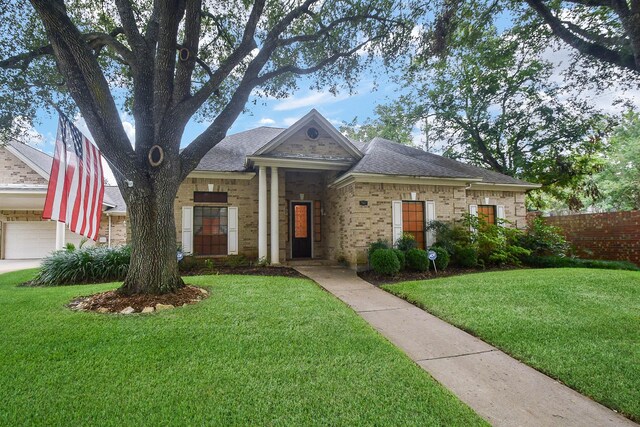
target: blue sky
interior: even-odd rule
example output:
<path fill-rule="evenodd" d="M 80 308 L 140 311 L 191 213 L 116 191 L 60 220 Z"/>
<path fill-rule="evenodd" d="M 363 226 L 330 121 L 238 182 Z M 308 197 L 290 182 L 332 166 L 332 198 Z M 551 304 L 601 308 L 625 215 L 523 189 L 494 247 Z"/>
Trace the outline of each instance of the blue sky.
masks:
<path fill-rule="evenodd" d="M 288 127 L 311 110 L 314 107 L 338 128 L 343 121 L 349 122 L 356 116 L 360 122 L 374 115 L 374 110 L 377 105 L 388 102 L 397 95 L 398 87 L 385 75 L 379 76 L 375 82 L 370 75 L 365 75 L 351 96 L 345 89 L 335 96 L 327 91 L 318 91 L 309 89 L 311 82 L 308 78 L 301 81 L 300 90 L 288 98 L 282 99 L 252 97 L 247 104 L 248 112 L 241 115 L 228 132 L 230 134 L 261 126 L 280 127 Z M 52 116 L 42 110 L 38 117 L 38 123 L 34 126 L 36 131 L 43 136 L 45 140 L 37 146 L 44 151 L 53 152 L 57 123 L 57 116 Z M 207 127 L 210 121 L 200 122 L 192 120 L 185 130 L 183 138 L 183 145 L 187 145 L 191 141 Z M 122 118 L 125 129 L 133 137 L 134 125 L 133 118 L 123 113 Z M 86 126 L 76 118 L 76 123 L 83 132 L 87 132 Z M 257 101 L 254 106 L 253 99 Z"/>

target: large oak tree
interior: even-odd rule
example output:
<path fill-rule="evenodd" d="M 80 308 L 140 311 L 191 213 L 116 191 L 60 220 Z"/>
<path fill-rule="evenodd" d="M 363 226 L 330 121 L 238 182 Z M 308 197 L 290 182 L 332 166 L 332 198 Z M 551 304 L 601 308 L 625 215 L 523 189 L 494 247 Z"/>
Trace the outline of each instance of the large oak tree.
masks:
<path fill-rule="evenodd" d="M 47 101 L 80 111 L 98 147 L 116 170 L 116 180 L 127 204 L 130 221 L 132 254 L 128 275 L 120 291 L 126 294 L 171 292 L 183 286 L 176 260 L 176 230 L 174 216 L 174 200 L 179 186 L 209 150 L 224 138 L 229 128 L 243 111 L 253 92 L 281 97 L 296 87 L 296 77 L 315 73 L 317 86 L 333 89 L 341 82 L 348 86 L 356 81 L 358 73 L 374 55 L 379 59 L 401 52 L 401 44 L 412 27 L 404 20 L 412 6 L 389 0 L 341 0 L 331 1 L 309 0 L 240 0 L 223 2 L 199 0 L 110 1 L 84 0 L 16 0 L 3 3 L 0 48 L 2 86 L 0 93 L 2 119 L 5 125 L 20 115 L 31 115 Z M 185 127 L 196 114 L 211 124 L 184 149 L 180 148 Z M 120 119 L 120 107 L 128 108 L 135 120 L 135 148 L 131 145 Z M 163 152 L 162 162 L 154 166 L 148 156 L 155 145 Z"/>

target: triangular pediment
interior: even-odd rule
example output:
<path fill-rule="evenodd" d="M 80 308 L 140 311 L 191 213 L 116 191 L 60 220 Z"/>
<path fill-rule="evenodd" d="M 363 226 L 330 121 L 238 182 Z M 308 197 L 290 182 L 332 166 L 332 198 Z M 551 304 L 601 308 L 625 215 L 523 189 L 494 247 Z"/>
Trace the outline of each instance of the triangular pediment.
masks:
<path fill-rule="evenodd" d="M 313 159 L 342 160 L 358 160 L 364 155 L 319 113 L 314 109 L 260 149 L 253 155 L 262 156 Z"/>

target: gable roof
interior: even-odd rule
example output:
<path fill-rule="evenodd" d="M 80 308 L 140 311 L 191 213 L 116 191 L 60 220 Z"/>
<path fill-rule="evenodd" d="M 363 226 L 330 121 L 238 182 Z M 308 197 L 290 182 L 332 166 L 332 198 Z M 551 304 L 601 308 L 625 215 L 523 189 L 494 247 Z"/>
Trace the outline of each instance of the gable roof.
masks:
<path fill-rule="evenodd" d="M 37 173 L 48 181 L 50 176 L 50 172 L 53 160 L 52 156 L 46 153 L 24 143 L 15 141 L 8 141 L 5 146 L 11 153 Z M 105 192 L 103 200 L 103 204 L 108 208 L 104 211 L 122 213 L 126 212 L 126 204 L 117 186 L 105 186 Z M 26 190 L 30 189 L 34 186 L 23 185 L 21 189 Z"/>
<path fill-rule="evenodd" d="M 52 157 L 49 155 L 33 147 L 23 143 L 15 141 L 8 141 L 5 147 L 13 154 L 24 163 L 28 165 L 32 169 L 41 176 L 47 180 L 49 179 L 49 175 L 52 163 Z"/>
<path fill-rule="evenodd" d="M 362 152 L 356 148 L 352 142 L 338 131 L 333 125 L 316 110 L 312 110 L 292 125 L 266 144 L 253 153 L 257 156 L 267 154 L 271 151 L 290 138 L 299 131 L 306 125 L 313 122 L 317 123 L 321 127 L 348 153 L 355 159 L 361 159 L 363 156 Z"/>
<path fill-rule="evenodd" d="M 337 133 L 342 145 L 358 152 L 359 156 L 354 158 L 350 168 L 338 179 L 339 181 L 350 175 L 361 174 L 465 180 L 488 185 L 504 185 L 528 188 L 536 188 L 540 186 L 489 170 L 471 165 L 378 137 L 368 142 L 353 141 L 341 134 L 325 119 L 316 110 L 312 111 L 289 128 L 260 127 L 228 136 L 208 152 L 197 167 L 195 171 L 224 172 L 247 172 L 251 170 L 247 163 L 246 159 L 263 154 L 263 158 L 268 156 L 269 151 L 281 144 L 312 120 L 321 121 L 328 131 L 332 129 L 332 136 Z"/>
<path fill-rule="evenodd" d="M 259 127 L 227 136 L 208 152 L 201 160 L 195 170 L 200 171 L 233 172 L 239 172 L 246 171 L 246 166 L 245 161 L 246 157 L 253 154 L 259 149 L 282 133 L 285 128 Z"/>

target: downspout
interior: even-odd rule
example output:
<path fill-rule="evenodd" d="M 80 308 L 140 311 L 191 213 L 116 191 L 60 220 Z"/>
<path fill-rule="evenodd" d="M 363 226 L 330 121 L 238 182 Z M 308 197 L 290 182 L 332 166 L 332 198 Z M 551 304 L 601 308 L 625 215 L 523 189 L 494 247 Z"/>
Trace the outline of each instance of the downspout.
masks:
<path fill-rule="evenodd" d="M 111 215 L 109 214 L 107 214 L 108 218 L 108 248 L 111 248 Z"/>

